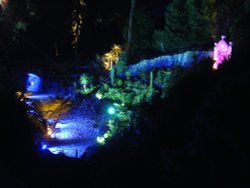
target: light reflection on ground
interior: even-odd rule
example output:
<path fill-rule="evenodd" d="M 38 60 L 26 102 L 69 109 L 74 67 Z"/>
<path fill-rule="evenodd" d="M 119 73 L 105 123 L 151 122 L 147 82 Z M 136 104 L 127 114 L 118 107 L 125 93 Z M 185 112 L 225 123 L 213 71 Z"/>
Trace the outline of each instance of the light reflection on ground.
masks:
<path fill-rule="evenodd" d="M 48 149 L 51 153 L 56 154 L 63 154 L 69 157 L 76 157 L 78 158 L 82 156 L 87 148 L 96 144 L 96 137 L 99 136 L 99 128 L 95 128 L 94 124 L 96 124 L 98 120 L 98 116 L 95 112 L 90 110 L 83 102 L 80 107 L 76 107 L 70 110 L 68 115 L 62 118 L 58 121 L 52 134 L 49 139 L 45 139 L 43 143 L 45 143 L 46 147 L 42 147 L 42 149 Z M 29 99 L 31 100 L 26 104 L 29 105 L 32 101 L 39 100 L 45 100 L 54 95 L 48 95 L 45 94 L 41 95 L 33 95 Z M 53 122 L 53 120 L 50 121 Z"/>
<path fill-rule="evenodd" d="M 46 99 L 50 97 L 55 97 L 55 95 L 53 94 L 40 94 L 38 95 L 32 95 L 28 97 L 30 99 L 37 100 L 40 99 L 38 100 L 45 99 Z"/>
<path fill-rule="evenodd" d="M 52 153 L 57 154 L 63 154 L 70 157 L 80 157 L 83 155 L 86 148 L 95 144 L 96 137 L 98 136 L 99 130 L 100 129 L 94 128 L 93 129 L 93 124 L 95 124 L 95 121 L 87 118 L 81 118 L 77 117 L 76 119 L 72 118 L 75 116 L 72 116 L 71 119 L 66 119 L 62 120 L 58 123 L 57 124 L 55 128 L 55 133 L 51 134 L 51 139 L 49 140 L 47 149 L 51 151 Z M 71 120 L 70 123 L 65 123 L 70 120 Z"/>

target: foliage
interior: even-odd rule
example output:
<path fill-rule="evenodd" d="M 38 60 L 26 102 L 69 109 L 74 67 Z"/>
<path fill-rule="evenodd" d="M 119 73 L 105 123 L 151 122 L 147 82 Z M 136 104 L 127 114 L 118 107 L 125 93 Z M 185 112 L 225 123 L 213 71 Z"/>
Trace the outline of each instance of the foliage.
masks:
<path fill-rule="evenodd" d="M 67 113 L 68 113 L 69 109 L 70 111 L 71 101 L 68 99 L 63 100 L 61 99 L 48 99 L 50 100 L 42 101 L 38 100 L 34 101 L 34 107 L 37 111 L 43 118 L 47 120 L 51 119 L 53 120 L 57 120 Z"/>
<path fill-rule="evenodd" d="M 122 47 L 120 45 L 114 44 L 111 48 L 111 50 L 103 55 L 101 59 L 102 59 L 102 61 L 103 65 L 106 70 L 111 70 L 116 63 L 118 63 L 119 57 L 120 56 L 122 51 Z"/>
<path fill-rule="evenodd" d="M 28 27 L 30 20 L 31 16 L 28 13 L 27 8 L 25 2 L 6 1 L 4 2 L 8 2 L 8 6 L 5 7 L 3 12 L 1 12 L 0 17 L 0 28 L 1 26 L 0 35 L 0 39 L 1 43 L 0 50 L 6 54 L 1 54 L 1 56 L 6 56 L 10 54 L 17 48 L 17 44 L 19 44 L 22 37 L 26 31 Z M 1 5 L 0 8 L 1 10 Z"/>
<path fill-rule="evenodd" d="M 80 86 L 81 88 L 79 90 L 80 93 L 84 95 L 91 93 L 97 86 L 96 87 L 93 83 L 93 76 L 91 76 L 87 74 L 82 74 L 80 77 L 80 82 L 81 86 Z"/>
<path fill-rule="evenodd" d="M 71 107 L 71 101 L 68 99 L 60 99 L 50 98 L 47 100 L 42 100 L 44 101 L 37 100 L 33 101 L 28 111 L 29 117 L 33 123 L 39 127 L 44 133 L 47 136 L 51 135 L 54 128 L 59 119 L 66 116 L 69 111 Z"/>
<path fill-rule="evenodd" d="M 150 51 L 151 50 L 152 38 L 153 30 L 154 26 L 153 21 L 150 15 L 145 9 L 135 11 L 134 17 L 132 33 L 131 37 L 131 41 L 129 49 L 129 54 L 127 54 L 127 60 L 130 62 L 134 62 L 139 60 L 145 57 L 146 52 Z M 128 28 L 126 27 L 125 26 L 123 33 L 124 39 L 127 40 L 127 33 Z"/>
<path fill-rule="evenodd" d="M 72 43 L 72 47 L 75 48 L 77 47 L 81 33 L 81 31 L 83 20 L 84 19 L 86 10 L 85 11 L 86 3 L 82 0 L 81 0 L 77 3 L 76 4 L 74 10 L 72 14 L 72 22 L 71 31 L 73 36 Z"/>
<path fill-rule="evenodd" d="M 104 66 L 104 67 L 106 70 L 110 70 L 110 76 L 111 84 L 114 85 L 115 75 L 115 66 L 119 61 L 119 56 L 121 55 L 122 51 L 122 47 L 119 45 L 114 44 L 111 48 L 111 51 L 107 53 L 105 53 L 102 57 L 102 62 Z"/>
<path fill-rule="evenodd" d="M 114 136 L 114 135 L 123 134 L 124 130 L 130 125 L 131 121 L 131 116 L 132 112 L 129 110 L 128 109 L 125 104 L 121 104 L 115 103 L 113 104 L 116 111 L 116 113 L 111 116 L 113 116 L 110 121 L 109 119 L 106 126 L 107 127 L 107 131 L 101 136 L 97 137 L 97 141 L 101 144 L 104 144 L 106 140 Z"/>
<path fill-rule="evenodd" d="M 118 101 L 125 104 L 126 105 L 130 106 L 134 106 L 138 105 L 143 102 L 145 102 L 148 100 L 149 94 L 148 96 L 149 86 L 145 84 L 144 84 L 139 81 L 125 80 L 123 83 L 123 85 L 119 87 L 107 87 L 107 85 L 101 88 L 98 92 L 100 94 L 104 97 L 102 98 L 107 98 L 111 99 L 115 101 Z"/>
<path fill-rule="evenodd" d="M 215 35 L 215 25 L 216 13 L 214 1 L 210 0 L 205 0 L 201 2 L 196 0 L 187 0 L 184 2 L 180 0 L 173 1 L 167 6 L 165 16 L 165 25 L 164 30 L 158 30 L 154 31 L 153 39 L 154 37 L 153 45 L 155 49 L 165 53 L 182 51 L 188 49 L 190 50 L 204 48 L 208 46 Z"/>
<path fill-rule="evenodd" d="M 120 79 L 118 79 L 116 85 L 117 83 L 117 87 L 121 87 L 123 85 L 123 81 Z"/>
<path fill-rule="evenodd" d="M 249 36 L 250 28 L 248 23 L 250 18 L 250 1 L 248 0 L 234 1 L 230 0 L 221 5 L 223 6 L 218 13 L 221 17 L 222 18 L 218 21 L 220 22 L 224 22 L 223 21 L 223 17 L 226 21 L 222 25 L 221 32 L 226 31 L 225 33 L 229 35 L 231 41 L 233 41 L 235 47 L 242 51 L 247 51 L 246 53 L 248 54 L 250 43 L 249 44 L 250 38 Z"/>
<path fill-rule="evenodd" d="M 93 77 L 90 76 L 86 74 L 82 74 L 80 77 L 80 81 L 81 85 L 87 85 L 91 83 L 93 78 Z"/>
<path fill-rule="evenodd" d="M 164 98 L 166 97 L 170 90 L 174 86 L 176 86 L 180 80 L 181 80 L 189 74 L 188 71 L 183 68 L 179 66 L 174 66 L 173 68 L 165 70 L 160 70 L 156 71 L 155 76 L 154 83 L 158 89 L 159 87 L 161 91 L 161 97 Z"/>
<path fill-rule="evenodd" d="M 121 75 L 124 73 L 127 67 L 126 65 L 127 59 L 126 61 L 127 57 L 126 59 L 126 53 L 124 52 L 122 52 L 116 65 L 115 68 L 116 75 L 120 76 Z"/>

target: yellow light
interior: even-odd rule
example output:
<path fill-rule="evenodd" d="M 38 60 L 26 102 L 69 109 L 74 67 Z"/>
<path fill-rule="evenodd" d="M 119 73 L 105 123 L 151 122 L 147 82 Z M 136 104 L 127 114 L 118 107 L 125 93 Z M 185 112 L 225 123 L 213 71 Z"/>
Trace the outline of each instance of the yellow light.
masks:
<path fill-rule="evenodd" d="M 17 98 L 21 97 L 22 93 L 21 91 L 17 91 L 16 94 Z"/>
<path fill-rule="evenodd" d="M 33 95 L 32 94 L 31 92 L 27 92 L 24 94 L 24 98 L 28 98 Z"/>
<path fill-rule="evenodd" d="M 115 61 L 116 59 L 115 54 L 111 53 L 113 52 L 107 52 L 109 53 L 105 53 L 102 58 L 102 59 L 105 69 L 110 70 L 112 69 L 112 65 Z"/>
<path fill-rule="evenodd" d="M 111 49 L 111 51 L 115 56 L 115 63 L 117 63 L 120 55 L 122 51 L 122 47 L 120 45 L 114 44 Z"/>
<path fill-rule="evenodd" d="M 47 130 L 47 135 L 50 136 L 52 135 L 52 131 L 50 127 L 48 127 Z"/>
<path fill-rule="evenodd" d="M 86 3 L 82 0 L 80 0 L 80 5 L 82 6 L 86 6 Z"/>

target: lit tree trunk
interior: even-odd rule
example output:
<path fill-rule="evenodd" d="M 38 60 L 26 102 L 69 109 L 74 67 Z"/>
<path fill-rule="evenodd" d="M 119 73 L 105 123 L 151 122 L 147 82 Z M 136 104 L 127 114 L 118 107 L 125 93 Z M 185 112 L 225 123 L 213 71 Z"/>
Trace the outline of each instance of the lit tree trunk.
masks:
<path fill-rule="evenodd" d="M 152 99 L 153 93 L 153 71 L 150 71 L 150 79 L 149 92 L 149 99 Z"/>
<path fill-rule="evenodd" d="M 127 54 L 129 53 L 129 49 L 131 42 L 132 31 L 133 17 L 135 6 L 136 0 L 131 0 L 131 5 L 129 17 L 128 33 L 127 44 L 126 48 Z"/>
<path fill-rule="evenodd" d="M 85 11 L 86 3 L 85 4 L 84 0 L 77 0 L 76 3 L 75 7 L 72 14 L 72 32 L 73 36 L 72 45 L 74 53 L 75 61 L 76 63 L 78 60 L 78 45 L 81 33 L 82 23 L 83 25 L 83 20 L 85 15 Z"/>
<path fill-rule="evenodd" d="M 113 66 L 110 71 L 110 73 L 111 85 L 114 86 L 114 81 L 115 77 L 114 79 L 115 75 L 115 70 Z"/>

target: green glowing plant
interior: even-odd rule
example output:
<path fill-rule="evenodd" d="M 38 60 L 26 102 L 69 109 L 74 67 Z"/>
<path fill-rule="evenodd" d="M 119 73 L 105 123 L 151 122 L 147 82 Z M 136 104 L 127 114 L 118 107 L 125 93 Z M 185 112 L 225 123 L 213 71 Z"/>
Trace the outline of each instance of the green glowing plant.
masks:
<path fill-rule="evenodd" d="M 90 76 L 86 74 L 82 74 L 80 77 L 80 83 L 82 87 L 79 92 L 84 95 L 91 93 L 97 86 L 94 86 L 93 83 L 93 76 Z"/>

